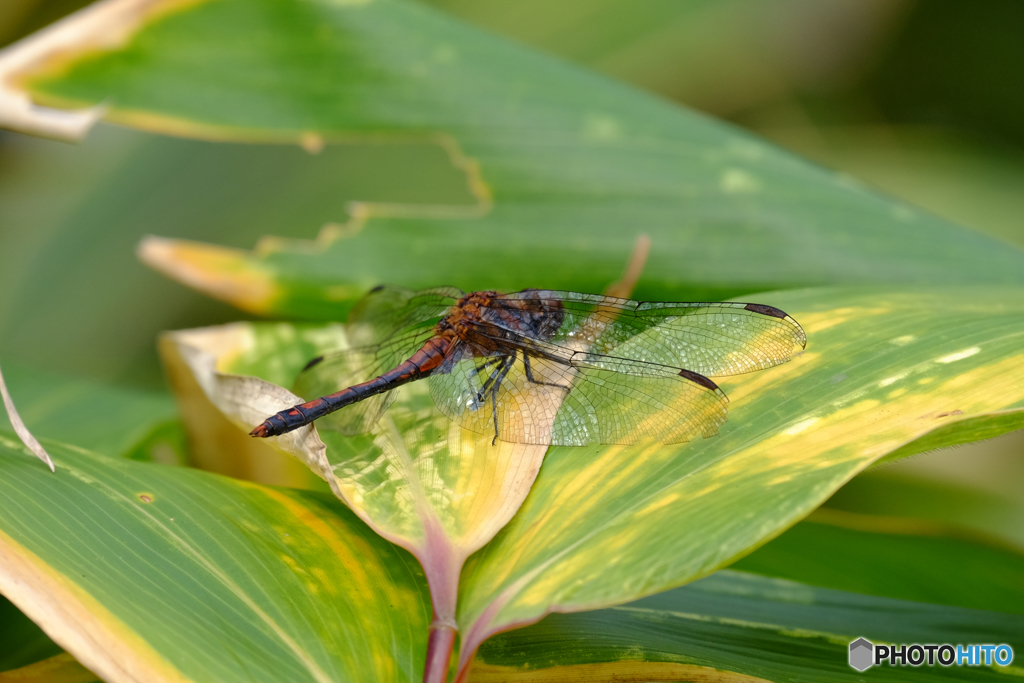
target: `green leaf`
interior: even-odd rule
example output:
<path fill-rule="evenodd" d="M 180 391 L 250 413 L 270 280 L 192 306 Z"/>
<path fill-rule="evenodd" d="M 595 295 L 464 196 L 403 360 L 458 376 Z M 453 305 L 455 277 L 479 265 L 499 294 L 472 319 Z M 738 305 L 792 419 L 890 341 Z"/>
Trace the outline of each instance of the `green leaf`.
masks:
<path fill-rule="evenodd" d="M 176 395 L 186 429 L 190 437 L 190 462 L 201 469 L 238 478 L 261 483 L 311 489 L 324 488 L 319 476 L 294 458 L 249 437 L 242 438 L 236 425 L 229 421 L 211 402 L 206 392 L 210 387 L 204 382 L 199 382 L 186 361 L 177 351 L 176 346 L 170 339 L 164 338 L 160 343 L 165 369 L 172 388 Z M 213 334 L 211 343 L 217 344 L 222 335 Z M 225 326 L 227 330 L 235 330 L 238 326 Z"/>
<path fill-rule="evenodd" d="M 422 675 L 429 607 L 424 584 L 414 560 L 372 532 L 333 498 L 322 494 L 264 487 L 191 470 L 115 459 L 50 442 L 46 444 L 58 467 L 53 475 L 9 436 L 0 437 L 0 590 L 75 658 L 107 681 L 255 681 L 416 680 Z"/>
<path fill-rule="evenodd" d="M 523 507 L 493 541 L 472 557 L 461 575 L 458 612 L 463 667 L 488 635 L 535 620 L 552 611 L 577 611 L 623 602 L 676 586 L 708 573 L 793 525 L 863 467 L 942 427 L 944 438 L 958 439 L 957 423 L 973 434 L 977 418 L 995 413 L 1018 415 L 1024 405 L 1024 366 L 1020 350 L 1024 333 L 1024 298 L 1018 290 L 939 290 L 898 293 L 825 289 L 762 295 L 757 300 L 784 308 L 803 324 L 808 333 L 808 350 L 785 366 L 721 382 L 731 401 L 731 416 L 718 437 L 688 444 L 551 448 Z M 412 550 L 423 561 L 437 603 L 456 571 L 435 573 L 437 557 L 463 558 L 465 552 L 508 518 L 494 513 L 506 502 L 513 511 L 524 489 L 507 485 L 516 465 L 532 479 L 537 460 L 507 461 L 489 451 L 470 458 L 445 441 L 453 428 L 440 418 L 421 382 L 400 389 L 400 398 L 371 436 L 345 438 L 307 428 L 276 438 L 277 446 L 302 458 L 365 520 L 386 537 Z M 340 325 L 243 324 L 173 334 L 168 338 L 214 406 L 235 421 L 237 439 L 265 417 L 300 400 L 273 382 L 289 385 L 310 356 L 346 346 Z M 434 519 L 441 521 L 439 535 L 430 532 Z"/>
<path fill-rule="evenodd" d="M 405 144 L 383 141 L 330 146 L 314 156 L 293 145 L 232 145 L 152 135 L 103 123 L 78 146 L 0 132 L 3 154 L 0 187 L 0 342 L 0 365 L 14 373 L 13 359 L 53 373 L 161 390 L 165 385 L 153 340 L 161 330 L 221 323 L 238 318 L 238 310 L 181 287 L 145 267 L 135 256 L 135 245 L 146 233 L 213 241 L 236 246 L 251 246 L 256 236 L 271 233 L 305 238 L 326 222 L 344 222 L 351 200 L 446 204 L 472 202 L 464 173 L 452 167 L 445 150 L 435 143 Z"/>
<path fill-rule="evenodd" d="M 345 3 L 286 0 L 225 0 L 158 6 L 136 18 L 115 17 L 125 39 L 112 47 L 84 25 L 80 39 L 60 50 L 39 43 L 37 56 L 9 76 L 38 102 L 63 106 L 105 103 L 107 119 L 163 132 L 226 140 L 305 143 L 308 148 L 367 138 L 436 144 L 448 150 L 453 165 L 465 169 L 476 204 L 430 205 L 358 204 L 346 226 L 332 225 L 315 242 L 263 241 L 256 252 L 225 251 L 194 244 L 149 242 L 143 254 L 151 263 L 208 292 L 255 312 L 337 319 L 346 302 L 382 280 L 417 287 L 449 283 L 469 289 L 550 286 L 596 291 L 615 275 L 638 230 L 652 235 L 654 253 L 638 296 L 645 298 L 715 298 L 768 288 L 831 283 L 1019 283 L 1024 281 L 1024 253 L 871 193 L 850 180 L 808 165 L 732 128 L 706 120 L 659 99 L 462 25 L 427 7 L 396 0 Z M 202 54 L 202 69 L 181 56 Z"/>
<path fill-rule="evenodd" d="M 492 435 L 471 433 L 451 423 L 435 409 L 425 382 L 404 387 L 397 402 L 370 434 L 352 437 L 305 427 L 272 439 L 254 439 L 247 433 L 266 417 L 302 400 L 279 385 L 290 386 L 308 360 L 325 352 L 347 348 L 343 326 L 238 323 L 232 325 L 166 334 L 161 347 L 173 384 L 180 389 L 194 383 L 196 390 L 178 393 L 187 424 L 199 443 L 214 443 L 223 451 L 248 453 L 252 460 L 295 456 L 329 484 L 333 492 L 380 535 L 412 552 L 422 564 L 431 591 L 435 629 L 453 637 L 459 575 L 466 559 L 486 543 L 508 522 L 528 493 L 547 450 L 545 446 L 492 442 Z"/>
<path fill-rule="evenodd" d="M 43 631 L 4 597 L 0 595 L 0 642 L 4 643 L 4 647 L 0 652 L 0 672 L 22 667 L 59 654 L 62 650 L 49 639 Z"/>
<path fill-rule="evenodd" d="M 909 476 L 894 466 L 871 470 L 849 482 L 826 502 L 827 508 L 834 511 L 877 516 L 920 519 L 945 526 L 959 528 L 975 535 L 992 535 L 1019 548 L 1024 548 L 1024 502 L 1016 496 L 1008 497 L 977 489 L 963 483 L 946 482 Z M 969 461 L 966 465 L 969 471 L 976 464 Z"/>
<path fill-rule="evenodd" d="M 878 465 L 898 460 L 925 452 L 997 437 L 1012 431 L 1024 428 L 1024 411 L 1012 410 L 960 420 L 953 425 L 944 426 L 931 432 L 926 436 L 902 447 L 879 461 Z"/>
<path fill-rule="evenodd" d="M 784 367 L 720 382 L 731 401 L 730 417 L 718 437 L 679 446 L 552 448 L 526 502 L 509 525 L 465 566 L 459 599 L 463 666 L 488 635 L 536 620 L 550 612 L 572 612 L 618 603 L 671 588 L 709 573 L 794 524 L 864 467 L 938 427 L 981 415 L 1024 407 L 1024 313 L 1022 292 L 950 290 L 901 294 L 842 290 L 807 290 L 757 297 L 792 314 L 808 330 L 807 352 Z"/>
<path fill-rule="evenodd" d="M 923 666 L 911 669 L 881 665 L 861 674 L 847 664 L 849 642 L 863 636 L 875 643 L 1008 643 L 1018 652 L 1023 645 L 1024 619 L 1020 616 L 878 598 L 724 570 L 691 585 L 620 607 L 576 614 L 553 614 L 533 626 L 495 636 L 482 647 L 469 679 L 471 683 L 538 681 L 704 680 L 743 683 L 757 681 L 933 681 L 999 681 L 1024 672 L 1016 662 L 1009 667 Z"/>
<path fill-rule="evenodd" d="M 987 610 L 1024 614 L 1024 587 L 1019 579 L 1024 573 L 1024 552 L 1017 548 L 943 524 L 908 518 L 883 517 L 830 510 L 822 508 L 778 537 L 732 565 L 734 569 L 793 580 L 808 584 L 885 597 Z"/>

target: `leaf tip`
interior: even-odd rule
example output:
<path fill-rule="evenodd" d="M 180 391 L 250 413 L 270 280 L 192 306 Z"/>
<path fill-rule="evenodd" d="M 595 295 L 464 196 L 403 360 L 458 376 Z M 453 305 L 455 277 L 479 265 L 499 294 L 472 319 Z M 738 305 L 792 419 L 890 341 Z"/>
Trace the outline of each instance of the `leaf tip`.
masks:
<path fill-rule="evenodd" d="M 51 472 L 55 472 L 55 466 L 50 455 L 31 433 L 21 419 L 16 409 L 1 372 L 0 373 L 0 393 L 11 424 L 15 432 L 24 445 L 50 468 Z"/>
<path fill-rule="evenodd" d="M 254 261 L 250 253 L 243 250 L 198 242 L 150 236 L 146 236 L 140 242 L 136 251 L 138 258 L 146 265 L 170 278 L 215 298 L 220 299 L 247 311 L 260 314 L 269 311 L 277 298 L 278 288 L 270 275 Z"/>

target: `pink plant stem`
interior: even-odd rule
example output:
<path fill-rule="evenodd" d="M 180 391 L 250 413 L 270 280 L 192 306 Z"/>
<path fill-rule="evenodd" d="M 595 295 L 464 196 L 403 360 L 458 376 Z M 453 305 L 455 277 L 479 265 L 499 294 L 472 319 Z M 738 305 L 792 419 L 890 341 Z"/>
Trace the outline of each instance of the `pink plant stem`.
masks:
<path fill-rule="evenodd" d="M 424 683 L 446 683 L 448 675 L 450 659 L 455 640 L 456 630 L 449 625 L 443 624 L 437 624 L 435 618 L 435 624 L 432 624 L 429 636 L 424 675 Z"/>
<path fill-rule="evenodd" d="M 426 519 L 426 546 L 420 558 L 429 585 L 433 610 L 433 616 L 428 639 L 423 683 L 446 683 L 457 630 L 456 612 L 459 576 L 466 556 L 453 547 L 437 520 L 432 516 Z"/>

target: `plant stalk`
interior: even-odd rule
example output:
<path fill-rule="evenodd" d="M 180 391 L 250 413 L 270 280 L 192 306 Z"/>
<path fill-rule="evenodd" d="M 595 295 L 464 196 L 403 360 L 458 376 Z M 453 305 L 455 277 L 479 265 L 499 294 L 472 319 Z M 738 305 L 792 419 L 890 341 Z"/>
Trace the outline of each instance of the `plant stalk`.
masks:
<path fill-rule="evenodd" d="M 464 553 L 453 547 L 434 515 L 425 518 L 426 546 L 419 555 L 430 590 L 433 612 L 433 618 L 429 631 L 423 683 L 447 683 L 450 662 L 458 627 L 456 616 L 459 577 L 465 557 Z"/>
<path fill-rule="evenodd" d="M 435 615 L 434 621 L 431 625 L 428 642 L 423 683 L 446 683 L 448 675 L 450 662 L 456 634 L 456 629 L 450 624 L 438 620 Z"/>

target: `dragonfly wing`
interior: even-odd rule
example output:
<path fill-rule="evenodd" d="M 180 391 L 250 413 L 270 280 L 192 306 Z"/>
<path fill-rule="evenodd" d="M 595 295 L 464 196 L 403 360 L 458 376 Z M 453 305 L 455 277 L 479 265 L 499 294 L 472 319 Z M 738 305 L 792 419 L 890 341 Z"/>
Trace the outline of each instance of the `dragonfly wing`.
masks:
<path fill-rule="evenodd" d="M 698 436 L 709 437 L 716 435 L 727 418 L 727 397 L 706 377 L 685 371 L 686 375 L 628 374 L 606 369 L 579 368 L 573 377 L 572 388 L 559 411 L 552 432 L 552 443 L 560 445 L 585 445 L 589 443 L 616 444 L 631 444 L 648 438 L 668 444 L 692 440 Z"/>
<path fill-rule="evenodd" d="M 436 405 L 448 418 L 477 433 L 494 435 L 505 441 L 534 444 L 550 444 L 554 419 L 566 390 L 560 387 L 526 382 L 524 366 L 520 356 L 487 356 L 465 343 L 456 355 L 449 356 L 449 360 L 430 376 L 428 383 Z M 551 378 L 551 383 L 557 382 L 559 378 Z"/>
<path fill-rule="evenodd" d="M 374 288 L 355 305 L 349 315 L 346 332 L 351 348 L 316 359 L 300 374 L 293 388 L 293 392 L 307 400 L 327 395 L 374 378 L 395 367 L 413 355 L 433 334 L 433 324 L 464 294 L 456 288 L 441 288 L 418 291 L 387 285 Z M 335 430 L 348 435 L 368 432 L 398 396 L 393 390 L 364 399 L 321 418 L 316 422 L 320 427 Z"/>
<path fill-rule="evenodd" d="M 553 359 L 517 352 L 515 356 L 483 358 L 466 355 L 429 379 L 433 396 L 443 412 L 466 428 L 482 434 L 495 434 L 502 440 L 521 443 L 581 446 L 595 443 L 626 444 L 649 438 L 668 444 L 716 434 L 726 417 L 727 398 L 713 383 L 698 374 L 676 369 L 628 375 L 620 371 L 588 367 L 575 367 Z"/>
<path fill-rule="evenodd" d="M 356 304 L 349 314 L 346 330 L 352 347 L 368 347 L 380 344 L 406 330 L 431 326 L 451 308 L 464 293 L 457 288 L 445 287 L 418 291 L 384 284 L 373 289 Z"/>
<path fill-rule="evenodd" d="M 705 376 L 728 376 L 768 368 L 785 362 L 806 345 L 806 336 L 800 325 L 781 310 L 766 305 L 725 302 L 643 302 L 604 296 L 545 290 L 526 290 L 506 297 L 519 300 L 532 298 L 548 307 L 559 306 L 562 321 L 557 333 L 548 341 L 591 354 L 596 363 L 601 356 L 612 356 L 691 370 Z"/>
<path fill-rule="evenodd" d="M 375 346 L 342 350 L 312 360 L 298 377 L 292 391 L 306 401 L 331 394 L 346 388 L 372 379 L 395 367 L 415 353 L 433 334 L 431 328 L 406 333 Z M 398 395 L 393 390 L 364 399 L 318 419 L 316 423 L 319 428 L 331 429 L 347 435 L 361 434 L 370 431 Z"/>

